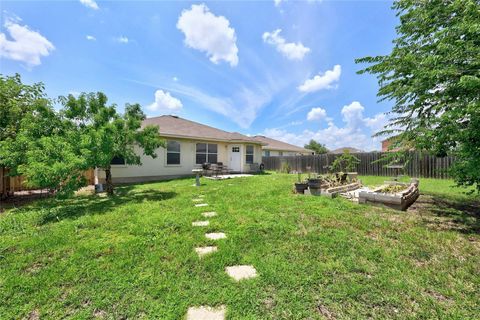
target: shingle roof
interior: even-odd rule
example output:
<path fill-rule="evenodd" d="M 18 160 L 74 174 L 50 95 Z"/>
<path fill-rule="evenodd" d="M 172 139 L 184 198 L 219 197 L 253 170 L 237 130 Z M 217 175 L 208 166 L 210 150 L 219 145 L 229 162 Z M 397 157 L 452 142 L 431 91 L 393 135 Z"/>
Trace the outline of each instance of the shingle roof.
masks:
<path fill-rule="evenodd" d="M 163 115 L 163 116 L 148 118 L 143 121 L 142 126 L 151 125 L 158 125 L 160 129 L 159 130 L 161 136 L 183 138 L 190 138 L 208 140 L 232 142 L 246 142 L 259 144 L 259 141 L 245 135 L 235 132 L 229 132 L 218 129 L 192 121 L 175 116 L 169 115 Z"/>
<path fill-rule="evenodd" d="M 257 135 L 257 136 L 252 137 L 258 141 L 259 141 L 264 143 L 268 145 L 262 147 L 262 149 L 269 150 L 283 151 L 298 152 L 312 152 L 314 151 L 310 150 L 290 144 L 277 140 L 263 136 Z"/>
<path fill-rule="evenodd" d="M 327 153 L 334 154 L 343 154 L 345 150 L 347 150 L 351 153 L 361 153 L 365 151 L 351 147 L 343 147 L 333 150 L 332 150 Z"/>

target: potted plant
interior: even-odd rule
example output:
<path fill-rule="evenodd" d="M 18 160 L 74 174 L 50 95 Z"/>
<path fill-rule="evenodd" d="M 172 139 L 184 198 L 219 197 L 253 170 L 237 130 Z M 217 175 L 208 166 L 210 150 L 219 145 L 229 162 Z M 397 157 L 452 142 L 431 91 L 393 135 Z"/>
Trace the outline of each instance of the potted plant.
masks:
<path fill-rule="evenodd" d="M 318 178 L 309 178 L 308 181 L 308 187 L 311 189 L 319 189 L 321 188 L 322 180 Z"/>
<path fill-rule="evenodd" d="M 360 159 L 351 154 L 347 148 L 342 155 L 336 158 L 333 162 L 331 166 L 332 170 L 336 171 L 337 180 L 341 183 L 345 183 L 348 176 L 349 181 L 356 180 L 358 175 L 357 172 L 353 172 L 358 164 L 360 163 Z"/>
<path fill-rule="evenodd" d="M 304 191 L 308 188 L 308 184 L 304 181 L 301 180 L 301 173 L 298 173 L 298 180 L 295 184 L 295 192 L 300 194 L 304 194 Z"/>

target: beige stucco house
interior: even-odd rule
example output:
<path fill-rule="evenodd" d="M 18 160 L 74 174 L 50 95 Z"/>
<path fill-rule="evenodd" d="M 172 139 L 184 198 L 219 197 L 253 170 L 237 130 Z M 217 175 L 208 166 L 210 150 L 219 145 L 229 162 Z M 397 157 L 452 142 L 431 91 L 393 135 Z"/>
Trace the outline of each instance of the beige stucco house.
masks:
<path fill-rule="evenodd" d="M 239 133 L 225 131 L 175 116 L 166 115 L 145 119 L 142 125 L 158 125 L 160 134 L 167 142 L 167 148 L 159 148 L 156 152 L 158 158 L 153 158 L 143 155 L 142 149 L 138 149 L 141 159 L 142 165 L 138 166 L 132 165 L 125 165 L 122 159 L 115 159 L 112 163 L 112 176 L 113 182 L 122 183 L 160 180 L 192 175 L 192 169 L 200 167 L 204 163 L 222 163 L 233 172 L 246 173 L 257 169 L 261 161 L 263 143 L 257 140 Z M 101 170 L 97 170 L 98 183 L 105 183 L 105 173 Z"/>
<path fill-rule="evenodd" d="M 310 155 L 314 154 L 314 151 L 310 150 L 290 144 L 277 140 L 263 136 L 258 135 L 253 137 L 256 140 L 264 144 L 262 147 L 262 156 L 285 156 L 306 155 Z"/>

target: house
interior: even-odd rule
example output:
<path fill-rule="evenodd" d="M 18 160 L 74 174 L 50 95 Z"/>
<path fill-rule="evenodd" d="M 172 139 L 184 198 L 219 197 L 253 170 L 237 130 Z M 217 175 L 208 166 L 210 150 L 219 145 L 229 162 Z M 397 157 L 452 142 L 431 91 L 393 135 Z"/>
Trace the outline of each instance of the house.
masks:
<path fill-rule="evenodd" d="M 314 151 L 310 150 L 290 144 L 277 140 L 263 136 L 259 135 L 252 137 L 256 140 L 264 144 L 262 147 L 263 156 L 286 156 L 305 155 L 309 155 L 314 154 Z"/>
<path fill-rule="evenodd" d="M 349 151 L 351 153 L 361 153 L 365 151 L 351 147 L 343 147 L 341 148 L 335 149 L 328 152 L 330 154 L 342 154 L 346 151 Z"/>
<path fill-rule="evenodd" d="M 228 132 L 172 115 L 166 115 L 145 119 L 141 126 L 152 125 L 159 125 L 159 135 L 166 140 L 167 144 L 166 148 L 161 147 L 156 152 L 158 157 L 154 158 L 144 155 L 142 150 L 138 148 L 138 153 L 141 157 L 142 165 L 138 166 L 125 164 L 122 158 L 113 159 L 111 169 L 113 182 L 120 183 L 151 181 L 183 177 L 192 175 L 192 169 L 200 167 L 204 163 L 221 163 L 233 172 L 244 173 L 258 170 L 262 155 L 262 142 L 236 132 Z M 105 183 L 105 172 L 99 169 L 97 177 L 99 183 Z"/>

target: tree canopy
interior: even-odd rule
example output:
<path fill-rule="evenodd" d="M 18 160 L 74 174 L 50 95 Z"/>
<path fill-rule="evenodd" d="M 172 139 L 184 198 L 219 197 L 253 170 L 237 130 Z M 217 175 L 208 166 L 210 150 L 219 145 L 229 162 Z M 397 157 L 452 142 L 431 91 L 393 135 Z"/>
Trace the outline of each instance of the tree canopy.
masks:
<path fill-rule="evenodd" d="M 312 150 L 317 154 L 324 154 L 328 152 L 329 151 L 324 144 L 322 144 L 318 142 L 313 139 L 311 139 L 308 144 L 304 145 L 304 148 L 311 150 Z"/>
<path fill-rule="evenodd" d="M 85 185 L 84 171 L 94 168 L 102 168 L 106 171 L 107 193 L 112 194 L 113 188 L 110 163 L 115 156 L 124 159 L 127 165 L 141 165 L 141 150 L 145 155 L 156 157 L 155 150 L 165 143 L 159 136 L 158 126 L 141 127 L 145 116 L 139 104 L 126 104 L 124 114 L 119 114 L 116 109 L 116 105 L 107 105 L 107 96 L 100 92 L 96 93 L 82 94 L 78 97 L 71 95 L 57 99 L 63 107 L 57 112 L 53 107 L 53 101 L 46 96 L 43 84 L 39 83 L 31 85 L 22 84 L 20 76 L 0 77 L 0 166 L 9 168 L 9 175 L 24 175 L 27 186 L 44 189 L 49 189 L 60 196 L 67 196 Z"/>
<path fill-rule="evenodd" d="M 392 100 L 394 104 L 390 113 L 391 121 L 378 135 L 397 135 L 397 143 L 434 153 L 438 156 L 453 155 L 458 159 L 450 171 L 459 185 L 475 185 L 480 192 L 480 3 L 475 0 L 432 0 L 428 1 L 396 0 L 392 6 L 401 20 L 396 29 L 398 37 L 393 41 L 394 46 L 391 53 L 387 55 L 357 59 L 356 63 L 366 63 L 371 65 L 358 72 L 373 74 L 377 76 L 380 87 L 378 93 L 380 100 Z"/>
<path fill-rule="evenodd" d="M 98 92 L 87 94 L 83 93 L 76 97 L 72 95 L 59 98 L 64 106 L 60 113 L 74 125 L 74 131 L 78 133 L 79 138 L 77 142 L 80 148 L 81 156 L 89 168 L 100 168 L 105 170 L 106 176 L 106 189 L 109 194 L 113 194 L 113 188 L 111 172 L 111 162 L 115 157 L 123 159 L 127 165 L 141 165 L 141 158 L 138 151 L 143 150 L 143 154 L 156 158 L 155 150 L 165 145 L 164 140 L 160 138 L 158 126 L 149 125 L 141 128 L 142 122 L 146 117 L 139 104 L 125 104 L 125 113 L 119 114 L 116 110 L 116 105 L 107 105 L 107 98 L 105 94 Z"/>

